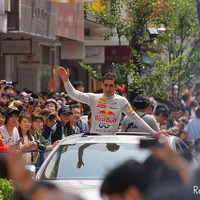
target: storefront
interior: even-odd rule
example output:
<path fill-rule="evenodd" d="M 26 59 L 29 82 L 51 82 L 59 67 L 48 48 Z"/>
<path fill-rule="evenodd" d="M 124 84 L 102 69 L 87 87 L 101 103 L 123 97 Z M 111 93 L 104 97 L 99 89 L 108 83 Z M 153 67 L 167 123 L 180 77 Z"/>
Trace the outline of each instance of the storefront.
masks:
<path fill-rule="evenodd" d="M 49 42 L 55 40 L 55 7 L 52 3 L 41 0 L 28 0 L 30 1 L 22 0 L 9 0 L 7 7 L 4 3 L 4 12 L 7 18 L 6 29 L 5 27 L 3 32 L 1 29 L 1 64 L 2 62 L 1 68 L 4 73 L 2 73 L 0 78 L 12 81 L 18 81 L 21 91 L 25 88 L 32 91 L 40 91 L 41 87 L 41 83 L 40 78 L 42 62 L 42 49 L 41 42 Z"/>

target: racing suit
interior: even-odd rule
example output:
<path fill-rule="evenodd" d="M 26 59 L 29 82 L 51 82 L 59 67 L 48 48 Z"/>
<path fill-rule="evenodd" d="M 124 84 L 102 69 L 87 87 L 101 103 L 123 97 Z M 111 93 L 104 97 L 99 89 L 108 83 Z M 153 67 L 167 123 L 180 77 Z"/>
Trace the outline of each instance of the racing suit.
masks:
<path fill-rule="evenodd" d="M 139 117 L 130 104 L 126 98 L 116 94 L 110 97 L 106 97 L 104 94 L 84 93 L 77 90 L 73 87 L 69 80 L 65 82 L 64 81 L 64 86 L 69 96 L 73 99 L 80 102 L 88 104 L 91 108 L 92 116 L 92 121 L 90 133 L 109 134 L 115 134 L 118 130 L 119 125 L 122 113 L 126 114 L 134 123 L 144 131 L 148 133 L 155 134 L 155 132 L 143 119 Z"/>

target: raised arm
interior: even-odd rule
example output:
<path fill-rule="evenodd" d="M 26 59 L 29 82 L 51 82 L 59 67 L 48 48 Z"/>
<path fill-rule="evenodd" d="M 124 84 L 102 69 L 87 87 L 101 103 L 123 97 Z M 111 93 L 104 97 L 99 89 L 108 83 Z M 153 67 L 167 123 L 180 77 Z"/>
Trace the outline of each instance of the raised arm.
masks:
<path fill-rule="evenodd" d="M 88 104 L 88 105 L 92 105 L 91 104 L 94 99 L 93 95 L 94 96 L 95 96 L 94 94 L 84 93 L 77 90 L 76 90 L 70 82 L 69 79 L 69 69 L 65 69 L 64 67 L 59 66 L 58 69 L 59 74 L 61 79 L 62 80 L 66 91 L 70 97 L 71 98 L 77 101 Z"/>
<path fill-rule="evenodd" d="M 69 80 L 69 76 L 70 72 L 69 74 L 69 69 L 65 69 L 64 67 L 60 66 L 56 69 L 58 69 L 59 74 L 62 81 L 65 82 Z"/>

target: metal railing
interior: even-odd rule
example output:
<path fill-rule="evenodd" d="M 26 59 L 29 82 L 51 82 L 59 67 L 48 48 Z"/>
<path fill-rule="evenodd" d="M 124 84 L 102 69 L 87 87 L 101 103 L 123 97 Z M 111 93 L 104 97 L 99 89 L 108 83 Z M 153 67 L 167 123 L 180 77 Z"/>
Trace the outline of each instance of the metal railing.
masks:
<path fill-rule="evenodd" d="M 35 150 L 20 150 L 20 152 L 28 153 L 37 152 L 39 153 L 39 163 L 37 167 L 36 165 L 36 170 L 38 170 L 40 168 L 44 161 L 45 160 L 44 155 L 46 152 L 50 152 L 52 149 L 48 150 L 39 151 Z"/>

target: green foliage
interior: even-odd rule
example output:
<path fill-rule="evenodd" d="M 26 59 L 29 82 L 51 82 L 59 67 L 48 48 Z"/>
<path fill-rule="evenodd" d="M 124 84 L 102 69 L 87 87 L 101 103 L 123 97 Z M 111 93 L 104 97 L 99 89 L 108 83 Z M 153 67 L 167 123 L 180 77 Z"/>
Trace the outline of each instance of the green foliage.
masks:
<path fill-rule="evenodd" d="M 101 82 L 103 77 L 102 76 L 102 75 L 96 72 L 92 66 L 84 64 L 83 62 L 79 62 L 80 66 L 84 68 L 86 70 L 91 73 L 94 78 L 100 82 Z"/>
<path fill-rule="evenodd" d="M 129 87 L 134 87 L 141 88 L 148 94 L 156 95 L 162 97 L 166 97 L 166 88 L 176 84 L 180 86 L 185 84 L 190 85 L 200 73 L 199 67 L 200 63 L 199 55 L 200 51 L 199 44 L 199 27 L 197 15 L 196 4 L 195 0 L 186 0 L 182 1 L 176 0 L 165 1 L 151 0 L 103 0 L 101 1 L 104 6 L 102 10 L 94 10 L 91 4 L 85 4 L 85 11 L 95 16 L 98 22 L 106 26 L 111 28 L 111 32 L 105 33 L 105 40 L 117 34 L 119 41 L 119 46 L 121 43 L 121 37 L 123 36 L 128 40 L 131 51 L 130 61 L 128 63 L 120 64 L 112 64 L 111 67 L 118 76 L 121 84 L 125 84 Z M 156 28 L 165 27 L 166 31 L 158 35 L 158 37 L 153 39 L 148 35 L 147 30 L 150 26 Z M 151 66 L 143 63 L 142 56 L 146 52 L 145 48 L 150 49 L 148 53 L 155 61 Z M 91 72 L 93 76 L 99 78 L 99 75 L 95 72 L 93 68 L 87 68 L 85 64 L 84 68 Z"/>
<path fill-rule="evenodd" d="M 167 56 L 170 63 L 177 61 L 175 66 L 169 71 L 169 76 L 173 83 L 171 84 L 176 84 L 179 86 L 187 84 L 188 85 L 195 81 L 195 77 L 199 76 L 199 70 L 198 70 L 200 63 L 197 55 L 200 53 L 200 50 L 198 46 L 199 40 L 199 27 L 195 2 L 192 0 L 178 1 L 174 0 L 172 1 L 177 3 L 176 5 L 171 2 L 172 6 L 169 3 L 169 15 L 172 18 L 165 22 L 165 27 L 167 30 L 164 39 L 159 41 L 162 45 L 160 51 Z M 176 97 L 179 98 L 179 92 Z M 176 10 L 176 12 L 173 11 Z"/>
<path fill-rule="evenodd" d="M 9 181 L 6 179 L 2 179 L 1 177 L 0 182 L 0 200 L 10 200 L 12 196 L 14 188 L 13 184 Z"/>

